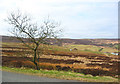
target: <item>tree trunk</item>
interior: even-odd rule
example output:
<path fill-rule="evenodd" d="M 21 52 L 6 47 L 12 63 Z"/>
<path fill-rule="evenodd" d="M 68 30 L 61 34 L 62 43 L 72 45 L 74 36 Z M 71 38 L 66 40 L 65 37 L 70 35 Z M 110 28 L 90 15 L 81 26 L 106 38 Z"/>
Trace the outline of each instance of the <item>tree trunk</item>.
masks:
<path fill-rule="evenodd" d="M 34 57 L 33 61 L 36 66 L 36 69 L 39 70 L 39 68 L 37 62 L 36 63 L 37 57 L 37 46 L 34 51 Z"/>

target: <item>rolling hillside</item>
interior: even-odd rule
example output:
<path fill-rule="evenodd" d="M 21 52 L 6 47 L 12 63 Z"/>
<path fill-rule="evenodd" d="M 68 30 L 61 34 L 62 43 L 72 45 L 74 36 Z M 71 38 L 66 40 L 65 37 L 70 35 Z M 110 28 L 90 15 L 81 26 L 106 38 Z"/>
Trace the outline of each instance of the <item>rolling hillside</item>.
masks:
<path fill-rule="evenodd" d="M 79 44 L 88 45 L 92 45 L 101 46 L 101 44 L 118 44 L 118 39 L 58 39 L 58 41 L 57 41 L 54 39 L 47 39 L 47 40 L 49 43 L 54 45 L 55 44 L 59 45 L 60 44 L 64 45 L 71 44 Z M 15 38 L 16 37 L 12 38 L 9 36 L 1 36 L 2 38 L 2 42 L 21 42 Z M 28 39 L 23 39 L 26 40 Z"/>

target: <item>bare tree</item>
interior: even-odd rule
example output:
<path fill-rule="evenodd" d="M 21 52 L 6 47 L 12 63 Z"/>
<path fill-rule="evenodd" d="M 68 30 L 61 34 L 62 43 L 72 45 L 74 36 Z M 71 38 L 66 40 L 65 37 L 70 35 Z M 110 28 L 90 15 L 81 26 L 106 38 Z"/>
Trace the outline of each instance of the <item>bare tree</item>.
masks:
<path fill-rule="evenodd" d="M 32 22 L 31 18 L 24 14 L 18 11 L 19 12 L 17 12 L 13 13 L 15 12 L 9 13 L 11 14 L 7 17 L 6 21 L 11 25 L 12 25 L 13 29 L 12 27 L 11 33 L 20 40 L 23 44 L 34 52 L 34 54 L 33 61 L 36 66 L 36 69 L 39 69 L 37 61 L 38 61 L 38 56 L 37 52 L 39 52 L 38 49 L 38 48 L 41 43 L 43 44 L 47 43 L 46 40 L 48 38 L 56 38 L 60 35 L 61 29 L 57 30 L 59 29 L 55 29 L 61 25 L 57 22 L 53 21 L 48 18 L 46 19 L 48 20 L 42 21 L 44 22 L 40 25 L 42 26 L 38 26 L 36 23 L 32 23 Z M 32 42 L 32 46 L 27 43 L 24 39 L 25 38 L 27 38 L 28 39 L 31 44 Z"/>

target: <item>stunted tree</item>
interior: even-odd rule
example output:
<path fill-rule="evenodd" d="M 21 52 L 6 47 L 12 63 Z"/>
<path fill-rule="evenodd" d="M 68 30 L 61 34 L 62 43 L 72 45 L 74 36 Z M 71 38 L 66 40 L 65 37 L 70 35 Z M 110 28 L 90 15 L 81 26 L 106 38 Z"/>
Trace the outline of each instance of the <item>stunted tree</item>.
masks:
<path fill-rule="evenodd" d="M 47 43 L 46 39 L 51 38 L 56 38 L 60 35 L 61 31 L 61 29 L 57 29 L 60 25 L 59 23 L 49 19 L 48 17 L 45 21 L 43 21 L 39 27 L 37 24 L 38 23 L 32 23 L 32 22 L 31 18 L 24 14 L 19 11 L 15 12 L 14 14 L 14 12 L 10 13 L 11 14 L 7 17 L 6 21 L 11 25 L 12 25 L 12 30 L 10 32 L 19 40 L 27 47 L 33 51 L 34 52 L 33 61 L 36 66 L 36 69 L 39 69 L 38 64 L 38 55 L 37 57 L 38 53 L 37 55 L 39 45 L 42 44 L 43 44 Z M 25 40 L 26 37 L 27 41 L 27 42 Z M 30 43 L 33 45 L 28 44 Z M 29 40 L 29 43 L 27 43 L 28 42 Z"/>

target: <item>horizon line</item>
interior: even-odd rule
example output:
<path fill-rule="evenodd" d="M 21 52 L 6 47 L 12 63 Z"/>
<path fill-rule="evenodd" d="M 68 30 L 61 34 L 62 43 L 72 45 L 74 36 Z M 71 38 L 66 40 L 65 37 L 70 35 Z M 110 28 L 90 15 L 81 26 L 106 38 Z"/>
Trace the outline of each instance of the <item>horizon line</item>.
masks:
<path fill-rule="evenodd" d="M 66 38 L 62 37 L 64 38 L 57 38 L 60 39 L 120 39 L 119 37 L 117 38 L 101 38 L 103 37 L 99 38 Z M 11 36 L 5 35 L 0 35 L 1 36 L 6 36 L 10 37 Z M 14 35 L 13 37 L 15 37 Z"/>

